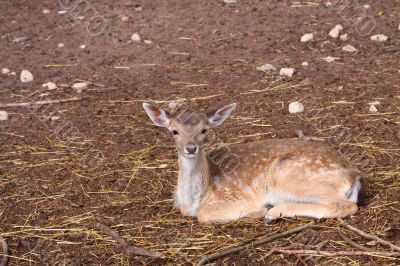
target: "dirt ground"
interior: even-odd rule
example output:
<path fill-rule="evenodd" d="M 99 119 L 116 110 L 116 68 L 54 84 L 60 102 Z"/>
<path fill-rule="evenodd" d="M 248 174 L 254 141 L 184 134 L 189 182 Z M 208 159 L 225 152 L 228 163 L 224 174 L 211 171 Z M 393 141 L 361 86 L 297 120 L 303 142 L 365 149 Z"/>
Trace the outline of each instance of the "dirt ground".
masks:
<path fill-rule="evenodd" d="M 79 97 L 77 101 L 47 105 L 1 108 L 9 113 L 9 120 L 0 122 L 0 234 L 6 238 L 11 252 L 10 265 L 189 265 L 197 263 L 203 256 L 260 236 L 282 231 L 307 223 L 308 219 L 285 219 L 266 226 L 262 220 L 247 219 L 223 225 L 201 225 L 194 219 L 181 216 L 171 200 L 177 177 L 177 157 L 172 147 L 172 138 L 167 132 L 152 125 L 142 108 L 142 102 L 153 102 L 170 111 L 177 105 L 190 106 L 202 110 L 210 110 L 232 102 L 238 103 L 238 110 L 216 133 L 224 143 L 297 137 L 296 131 L 301 130 L 308 136 L 323 138 L 331 145 L 345 154 L 364 171 L 368 190 L 365 204 L 355 216 L 345 220 L 361 229 L 400 245 L 400 129 L 400 44 L 398 27 L 400 22 L 400 1 L 351 1 L 351 6 L 344 7 L 343 1 L 332 1 L 336 6 L 326 8 L 326 1 L 291 1 L 241 0 L 229 5 L 220 0 L 87 1 L 90 11 L 85 15 L 72 6 L 77 1 L 23 0 L 1 0 L 0 5 L 0 67 L 9 69 L 17 75 L 0 75 L 0 104 Z M 336 234 L 339 228 L 357 243 L 379 250 L 387 249 L 344 229 L 335 219 L 316 221 L 316 226 L 297 235 L 237 253 L 216 261 L 218 265 L 399 265 L 399 260 L 386 257 L 356 256 L 314 257 L 273 254 L 263 258 L 272 247 L 314 248 L 328 240 L 323 251 L 356 250 Z M 121 248 L 109 237 L 94 227 L 96 220 L 108 225 L 131 244 L 164 253 L 166 260 L 123 254 Z M 337 24 L 341 24 L 348 35 L 347 42 L 331 38 L 327 33 Z M 288 111 L 288 104 L 294 101 L 303 102 L 306 112 L 292 115 Z M 21 83 L 19 75 L 23 69 L 32 71 L 34 82 Z M 278 75 L 280 67 L 293 67 L 297 71 L 291 78 Z M 72 85 L 79 81 L 87 82 L 90 86 L 81 94 L 73 90 Z M 390 36 L 388 42 L 380 43 L 370 41 L 370 36 L 380 33 Z M 255 70 L 259 66 L 267 63 L 273 64 L 279 70 L 266 73 Z M 358 16 L 374 22 L 373 27 L 360 30 Z M 314 33 L 314 40 L 301 44 L 300 37 L 306 33 Z M 58 89 L 49 91 L 41 86 L 48 81 L 56 82 Z M 369 113 L 369 103 L 379 100 L 378 113 Z M 355 53 L 343 52 L 342 47 L 350 43 L 359 50 Z M 329 56 L 341 58 L 329 64 L 320 59 Z M 135 31 L 141 36 L 142 42 L 129 41 Z M 87 19 L 94 14 L 98 22 Z M 66 14 L 58 14 L 58 10 L 66 10 Z"/>

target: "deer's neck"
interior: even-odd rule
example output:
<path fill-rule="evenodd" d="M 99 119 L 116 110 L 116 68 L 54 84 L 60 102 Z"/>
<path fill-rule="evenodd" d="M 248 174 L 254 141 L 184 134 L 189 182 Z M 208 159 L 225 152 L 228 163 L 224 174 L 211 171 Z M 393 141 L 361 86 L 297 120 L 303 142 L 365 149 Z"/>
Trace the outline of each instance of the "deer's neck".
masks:
<path fill-rule="evenodd" d="M 202 199 L 206 192 L 208 188 L 209 178 L 209 169 L 206 154 L 202 153 L 195 158 L 187 158 L 179 154 L 178 158 L 179 164 L 179 174 L 177 187 L 176 192 L 176 203 L 179 208 L 187 215 L 192 216 L 196 216 Z"/>

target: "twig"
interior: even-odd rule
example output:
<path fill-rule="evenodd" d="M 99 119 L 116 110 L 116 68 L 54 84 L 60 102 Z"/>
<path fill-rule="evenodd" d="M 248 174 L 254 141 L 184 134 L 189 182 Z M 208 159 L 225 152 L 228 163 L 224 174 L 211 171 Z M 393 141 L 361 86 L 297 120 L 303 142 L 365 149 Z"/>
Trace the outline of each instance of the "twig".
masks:
<path fill-rule="evenodd" d="M 356 228 L 345 222 L 341 218 L 337 218 L 340 224 L 344 226 L 350 230 L 368 239 L 374 240 L 383 245 L 388 246 L 393 250 L 400 251 L 400 247 L 388 241 L 382 239 L 378 237 L 367 233 L 357 228 Z"/>
<path fill-rule="evenodd" d="M 200 266 L 226 256 L 243 250 L 251 247 L 255 247 L 275 240 L 281 238 L 297 233 L 309 227 L 315 223 L 312 220 L 311 222 L 305 225 L 283 232 L 271 235 L 256 241 L 253 241 L 247 244 L 224 250 L 220 252 L 207 256 L 203 256 L 199 263 L 196 265 Z"/>
<path fill-rule="evenodd" d="M 372 249 L 370 249 L 359 244 L 358 244 L 347 237 L 343 232 L 339 231 L 338 232 L 339 236 L 345 241 L 352 246 L 358 249 L 365 251 L 375 251 Z"/>
<path fill-rule="evenodd" d="M 303 255 L 310 255 L 325 256 L 329 257 L 340 256 L 368 256 L 389 257 L 400 257 L 400 252 L 380 251 L 324 251 L 312 250 L 300 249 L 296 250 L 282 249 L 273 249 L 274 252 L 279 253 L 292 255 L 296 254 Z"/>
<path fill-rule="evenodd" d="M 23 107 L 35 105 L 55 104 L 63 103 L 67 102 L 78 101 L 82 100 L 82 98 L 74 97 L 72 98 L 63 99 L 57 100 L 48 100 L 31 102 L 13 103 L 4 104 L 0 104 L 0 108 L 7 107 Z"/>
<path fill-rule="evenodd" d="M 325 141 L 325 139 L 316 137 L 306 137 L 303 132 L 302 130 L 298 130 L 297 133 L 299 139 L 307 140 L 312 141 L 326 142 Z"/>
<path fill-rule="evenodd" d="M 128 246 L 127 242 L 122 238 L 117 233 L 107 226 L 101 223 L 98 222 L 94 225 L 96 229 L 97 229 L 108 235 L 120 245 L 125 253 L 127 254 L 131 254 L 143 256 L 147 256 L 159 258 L 165 258 L 165 255 L 159 252 L 152 251 L 132 246 Z"/>
<path fill-rule="evenodd" d="M 1 236 L 0 237 L 0 241 L 2 245 L 3 252 L 3 256 L 0 266 L 6 266 L 8 265 L 9 257 L 9 249 L 5 238 Z"/>

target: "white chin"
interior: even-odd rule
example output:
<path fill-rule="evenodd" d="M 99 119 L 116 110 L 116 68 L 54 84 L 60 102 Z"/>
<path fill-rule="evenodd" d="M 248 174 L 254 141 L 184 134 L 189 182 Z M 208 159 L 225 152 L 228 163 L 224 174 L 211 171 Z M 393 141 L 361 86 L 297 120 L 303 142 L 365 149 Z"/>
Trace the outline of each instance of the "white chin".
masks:
<path fill-rule="evenodd" d="M 189 158 L 189 159 L 197 157 L 198 154 L 197 153 L 195 154 L 184 154 L 184 157 Z"/>

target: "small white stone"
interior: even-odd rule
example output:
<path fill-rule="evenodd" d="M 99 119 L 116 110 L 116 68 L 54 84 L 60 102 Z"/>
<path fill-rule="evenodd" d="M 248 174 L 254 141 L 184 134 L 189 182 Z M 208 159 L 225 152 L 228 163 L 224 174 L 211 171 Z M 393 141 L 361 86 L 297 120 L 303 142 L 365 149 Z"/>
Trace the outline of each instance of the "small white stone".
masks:
<path fill-rule="evenodd" d="M 353 53 L 354 53 L 358 51 L 354 46 L 350 45 L 347 45 L 343 47 L 342 46 L 342 50 L 346 52 Z"/>
<path fill-rule="evenodd" d="M 79 48 L 81 49 L 85 49 L 86 47 L 86 45 L 80 45 Z"/>
<path fill-rule="evenodd" d="M 168 107 L 172 109 L 175 109 L 180 107 L 180 105 L 181 107 L 183 103 L 180 101 L 172 101 L 168 103 Z"/>
<path fill-rule="evenodd" d="M 129 19 L 129 17 L 127 16 L 122 16 L 121 19 L 123 22 L 127 22 Z"/>
<path fill-rule="evenodd" d="M 339 37 L 341 41 L 347 41 L 348 39 L 348 34 L 341 34 L 343 35 L 339 35 L 341 36 Z"/>
<path fill-rule="evenodd" d="M 292 77 L 295 72 L 295 69 L 293 68 L 281 68 L 280 71 L 280 73 L 278 74 L 290 77 Z"/>
<path fill-rule="evenodd" d="M 151 44 L 154 42 L 150 40 L 144 40 L 144 43 L 147 44 Z"/>
<path fill-rule="evenodd" d="M 369 38 L 373 41 L 380 42 L 386 42 L 388 40 L 388 36 L 387 36 L 383 34 L 377 34 L 372 36 Z"/>
<path fill-rule="evenodd" d="M 304 34 L 301 38 L 300 41 L 303 43 L 308 42 L 312 40 L 313 40 L 314 36 L 314 34 L 312 33 L 306 33 L 308 34 Z"/>
<path fill-rule="evenodd" d="M 11 71 L 7 68 L 2 68 L 2 71 L 1 71 L 3 75 L 8 75 L 10 72 Z"/>
<path fill-rule="evenodd" d="M 263 64 L 263 65 L 256 67 L 256 70 L 264 72 L 273 71 L 277 70 L 276 69 L 272 64 Z"/>
<path fill-rule="evenodd" d="M 48 83 L 45 83 L 41 86 L 44 88 L 48 87 L 47 88 L 47 90 L 53 90 L 57 89 L 57 85 L 55 83 L 51 82 L 46 82 Z"/>
<path fill-rule="evenodd" d="M 289 104 L 289 113 L 293 113 L 292 114 L 296 113 L 300 113 L 304 111 L 304 107 L 302 103 L 298 102 L 293 102 Z"/>
<path fill-rule="evenodd" d="M 336 39 L 337 38 L 339 37 L 339 34 L 342 29 L 343 31 L 343 26 L 339 24 L 338 24 L 332 29 L 331 30 L 329 33 L 329 37 L 330 35 L 331 37 Z"/>
<path fill-rule="evenodd" d="M 326 62 L 329 63 L 336 61 L 334 60 L 338 60 L 341 58 L 329 56 L 328 57 L 322 58 L 321 59 Z"/>
<path fill-rule="evenodd" d="M 137 7 L 136 6 L 135 11 L 143 11 L 143 7 L 141 6 Z"/>
<path fill-rule="evenodd" d="M 56 121 L 60 119 L 62 117 L 58 116 L 51 116 L 50 119 L 52 121 Z"/>
<path fill-rule="evenodd" d="M 334 7 L 335 5 L 335 4 L 329 1 L 325 3 L 325 6 L 328 8 Z"/>
<path fill-rule="evenodd" d="M 11 72 L 10 75 L 16 76 L 16 72 Z"/>
<path fill-rule="evenodd" d="M 377 113 L 378 111 L 375 105 L 370 105 L 369 110 L 370 113 Z"/>
<path fill-rule="evenodd" d="M 223 0 L 223 2 L 228 4 L 237 3 L 237 0 Z"/>
<path fill-rule="evenodd" d="M 60 10 L 57 12 L 59 15 L 63 15 L 67 13 L 67 11 L 65 10 Z"/>
<path fill-rule="evenodd" d="M 34 78 L 33 77 L 32 73 L 27 70 L 22 70 L 20 75 L 20 79 L 22 83 L 27 83 L 33 81 Z"/>
<path fill-rule="evenodd" d="M 168 164 L 161 164 L 160 163 L 159 168 L 167 168 L 168 166 Z"/>
<path fill-rule="evenodd" d="M 362 6 L 366 9 L 370 9 L 371 7 L 371 5 L 370 4 L 366 4 Z"/>
<path fill-rule="evenodd" d="M 57 47 L 58 45 L 58 48 L 62 48 L 66 46 L 62 43 L 58 43 Z"/>
<path fill-rule="evenodd" d="M 88 88 L 88 84 L 84 82 L 77 82 L 79 83 L 75 83 L 72 87 L 76 92 L 81 93 Z"/>
<path fill-rule="evenodd" d="M 309 63 L 307 62 L 303 62 L 302 65 L 304 67 L 308 67 L 309 65 Z"/>
<path fill-rule="evenodd" d="M 141 40 L 141 38 L 139 34 L 138 33 L 134 33 L 131 38 L 132 41 L 136 42 L 140 42 Z"/>
<path fill-rule="evenodd" d="M 7 112 L 5 111 L 0 111 L 0 120 L 3 121 L 8 120 L 9 116 Z"/>
<path fill-rule="evenodd" d="M 45 9 L 41 12 L 46 15 L 50 13 L 50 10 L 46 9 Z"/>

